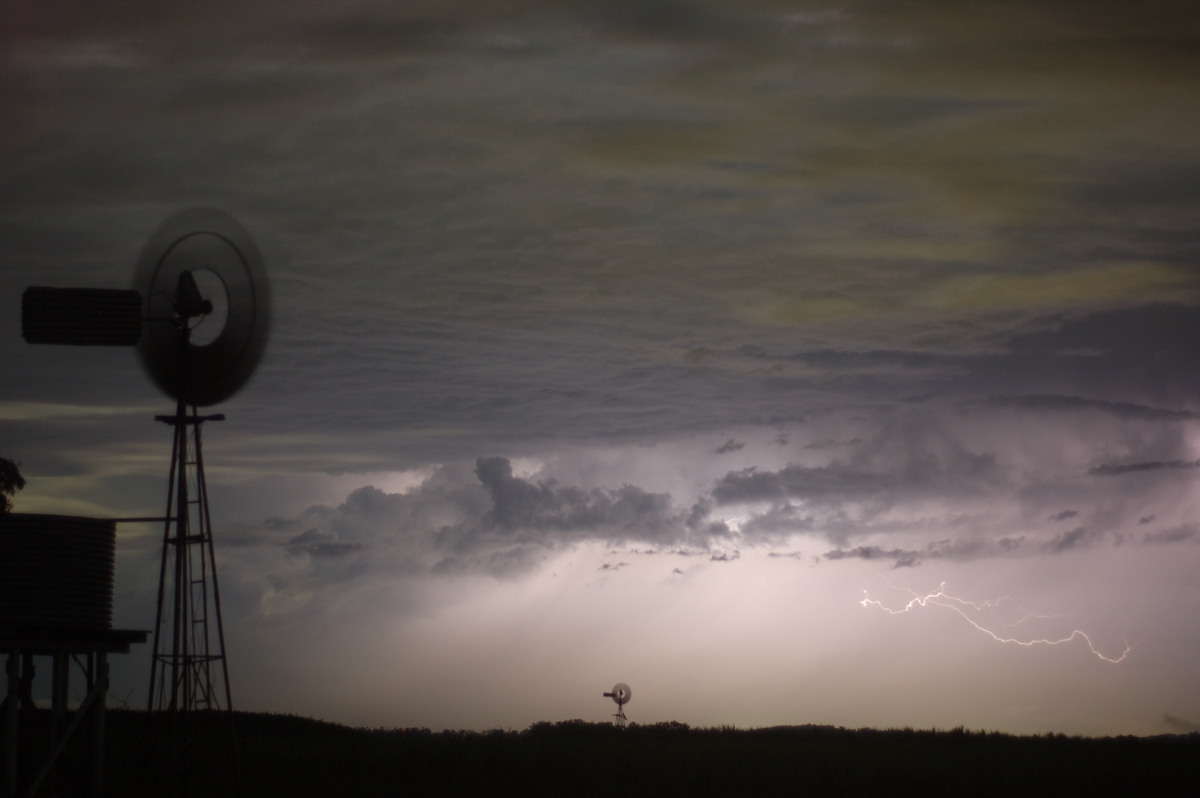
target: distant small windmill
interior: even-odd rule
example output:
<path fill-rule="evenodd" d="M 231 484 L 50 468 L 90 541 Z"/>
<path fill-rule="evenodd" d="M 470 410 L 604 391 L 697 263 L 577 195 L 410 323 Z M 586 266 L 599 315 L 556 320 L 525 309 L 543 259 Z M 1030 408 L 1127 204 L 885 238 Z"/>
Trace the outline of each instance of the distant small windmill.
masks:
<path fill-rule="evenodd" d="M 610 692 L 604 692 L 602 696 L 611 698 L 618 705 L 618 711 L 614 715 L 614 724 L 622 728 L 627 722 L 627 718 L 623 710 L 623 706 L 631 700 L 631 691 L 628 685 L 624 683 L 617 683 Z"/>

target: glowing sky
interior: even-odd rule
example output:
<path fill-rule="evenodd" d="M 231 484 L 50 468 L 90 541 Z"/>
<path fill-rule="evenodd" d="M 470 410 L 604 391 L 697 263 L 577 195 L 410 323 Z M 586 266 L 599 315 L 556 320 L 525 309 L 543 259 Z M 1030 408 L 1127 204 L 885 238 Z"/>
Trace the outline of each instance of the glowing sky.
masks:
<path fill-rule="evenodd" d="M 1200 236 L 1200 21 L 1190 3 L 1014 2 L 350 2 L 95 3 L 9 0 L 0 13 L 0 359 L 0 455 L 20 461 L 28 483 L 16 510 L 125 516 L 161 513 L 170 440 L 152 415 L 169 410 L 128 351 L 29 346 L 20 339 L 20 292 L 28 285 L 127 287 L 141 244 L 170 211 L 196 204 L 226 208 L 256 237 L 273 280 L 274 328 L 263 366 L 205 436 L 236 705 L 371 726 L 522 728 L 537 720 L 606 719 L 613 707 L 599 695 L 620 680 L 632 686 L 631 721 L 753 726 L 808 723 L 1148 735 L 1200 725 Z M 117 626 L 151 626 L 159 529 L 123 525 L 119 544 Z M 112 697 L 142 706 L 150 659 L 146 647 L 118 663 Z M 891 614 L 944 585 L 945 594 L 997 606 L 959 614 L 942 598 Z"/>

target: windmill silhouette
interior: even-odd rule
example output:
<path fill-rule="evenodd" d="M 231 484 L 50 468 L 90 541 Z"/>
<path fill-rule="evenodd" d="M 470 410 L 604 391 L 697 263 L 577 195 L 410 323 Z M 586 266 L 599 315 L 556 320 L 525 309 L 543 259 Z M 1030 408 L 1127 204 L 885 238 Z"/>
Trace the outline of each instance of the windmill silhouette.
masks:
<path fill-rule="evenodd" d="M 164 526 L 147 710 L 165 717 L 165 729 L 148 737 L 148 748 L 161 742 L 169 744 L 168 777 L 185 780 L 191 748 L 188 715 L 194 710 L 225 710 L 232 720 L 232 702 L 201 438 L 202 424 L 224 420 L 224 414 L 201 415 L 198 409 L 220 403 L 236 393 L 252 375 L 265 348 L 270 314 L 269 290 L 261 255 L 246 230 L 228 214 L 212 208 L 192 208 L 172 214 L 152 233 L 136 264 L 134 290 L 29 287 L 23 296 L 23 335 L 29 343 L 136 347 L 144 369 L 161 390 L 175 400 L 175 413 L 154 418 L 174 428 L 165 516 L 110 519 L 115 522 L 160 522 Z"/>
<path fill-rule="evenodd" d="M 610 698 L 617 704 L 618 710 L 613 716 L 615 725 L 619 727 L 624 727 L 627 722 L 627 718 L 622 707 L 631 700 L 631 690 L 627 684 L 620 682 L 615 685 L 610 692 L 604 692 L 602 696 Z"/>
<path fill-rule="evenodd" d="M 229 215 L 215 209 L 194 208 L 171 215 L 153 232 L 138 261 L 135 281 L 145 298 L 145 320 L 138 352 L 144 368 L 162 391 L 176 400 L 175 414 L 154 417 L 174 430 L 163 538 L 148 709 L 174 712 L 232 707 L 212 529 L 200 431 L 205 422 L 225 420 L 223 414 L 200 415 L 198 407 L 216 405 L 233 395 L 251 376 L 265 347 L 269 317 L 269 294 L 262 258 L 248 233 Z"/>

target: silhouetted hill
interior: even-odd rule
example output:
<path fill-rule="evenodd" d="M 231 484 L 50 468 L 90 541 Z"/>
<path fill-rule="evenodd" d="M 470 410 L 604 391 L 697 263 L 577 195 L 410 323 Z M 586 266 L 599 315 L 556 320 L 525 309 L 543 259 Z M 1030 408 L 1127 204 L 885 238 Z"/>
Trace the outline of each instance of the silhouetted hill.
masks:
<path fill-rule="evenodd" d="M 537 723 L 523 731 L 362 730 L 295 716 L 237 713 L 234 718 L 242 795 L 252 798 L 324 796 L 557 796 L 886 795 L 890 796 L 1193 795 L 1200 780 L 1200 735 L 1152 737 L 1081 738 L 1058 735 L 1026 736 L 964 731 L 856 730 L 822 726 L 795 726 L 745 730 L 730 728 L 693 729 L 680 723 L 632 724 L 625 729 L 577 720 Z M 175 761 L 186 761 L 187 784 L 163 778 L 157 768 L 171 758 L 165 725 L 149 729 L 145 713 L 112 710 L 109 720 L 108 794 L 114 796 L 165 795 L 236 796 L 229 716 L 205 713 L 192 715 Z"/>

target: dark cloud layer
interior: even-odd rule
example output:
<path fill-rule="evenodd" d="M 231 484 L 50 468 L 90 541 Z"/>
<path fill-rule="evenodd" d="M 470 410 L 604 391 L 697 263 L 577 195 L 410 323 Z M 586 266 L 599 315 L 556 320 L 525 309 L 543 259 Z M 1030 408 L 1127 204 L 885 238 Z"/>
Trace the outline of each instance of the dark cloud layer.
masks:
<path fill-rule="evenodd" d="M 660 5 L 635 12 L 616 4 L 461 3 L 436 9 L 359 1 L 332 10 L 306 6 L 282 17 L 267 4 L 240 4 L 229 14 L 168 8 L 100 21 L 82 11 L 13 27 L 3 71 L 13 126 L 0 179 L 0 224 L 14 265 L 12 297 L 27 281 L 123 285 L 144 237 L 170 209 L 195 202 L 225 205 L 252 228 L 276 277 L 277 326 L 263 370 L 236 404 L 243 421 L 280 455 L 299 432 L 309 450 L 331 439 L 308 467 L 334 472 L 399 468 L 556 441 L 638 441 L 755 424 L 794 423 L 835 403 L 887 405 L 911 396 L 1061 395 L 1124 414 L 1153 401 L 1184 418 L 1196 389 L 1197 283 L 1186 267 L 1196 226 L 1184 186 L 1196 170 L 1160 163 L 1165 151 L 1194 164 L 1186 137 L 1164 144 L 1191 88 L 1169 53 L 1123 50 L 1128 21 L 1108 10 L 1088 15 L 1087 25 L 1125 55 L 1121 86 L 1132 106 L 1112 102 L 1112 84 L 1051 57 L 1019 29 L 992 19 L 984 36 L 966 4 L 951 17 L 866 3 L 830 13 L 784 9 L 772 3 Z M 47 352 L 48 366 L 22 382 L 22 401 L 155 401 L 131 366 Z M 1000 81 L 1004 68 L 1026 69 L 1031 47 L 1046 70 L 1038 86 Z M 1153 198 L 1157 222 L 1144 230 L 1120 221 L 1136 197 Z M 28 354 L 10 321 L 0 352 L 11 362 Z M 1046 207 L 1039 198 L 1087 196 L 1087 229 L 1069 202 Z M 953 74 L 931 69 L 946 46 L 958 53 Z M 962 35 L 990 53 L 960 64 Z M 1096 139 L 1077 151 L 1081 106 Z M 331 450 L 348 439 L 359 452 L 349 464 Z M 54 377 L 73 368 L 86 392 Z M 1125 120 L 1148 104 L 1144 127 Z M 1030 157 L 1055 169 L 1026 169 Z"/>
<path fill-rule="evenodd" d="M 1019 400 L 998 399 L 1053 410 L 1080 409 L 1085 406 L 1124 416 L 1141 417 L 1160 415 L 1182 419 L 1194 418 L 1194 413 L 1186 408 L 1200 393 L 1200 354 L 1188 343 L 1200 336 L 1200 308 L 1189 304 L 1149 304 L 1078 314 L 1068 318 L 1049 316 L 1037 321 L 1040 329 L 1021 333 L 1005 341 L 1006 355 L 985 358 L 969 366 L 972 382 L 991 393 L 1029 391 L 1029 395 Z"/>

